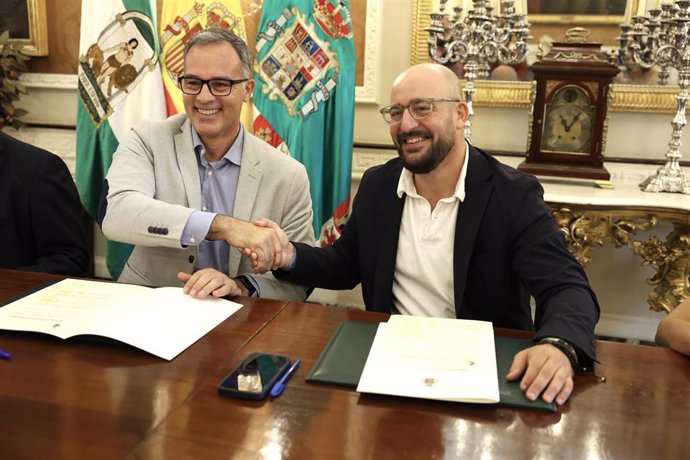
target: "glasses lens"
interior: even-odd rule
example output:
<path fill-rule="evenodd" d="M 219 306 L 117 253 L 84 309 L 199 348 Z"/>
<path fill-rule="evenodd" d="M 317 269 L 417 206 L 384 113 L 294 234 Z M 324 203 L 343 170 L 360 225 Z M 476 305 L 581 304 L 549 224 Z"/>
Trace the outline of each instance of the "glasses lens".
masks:
<path fill-rule="evenodd" d="M 410 108 L 411 114 L 417 119 L 422 119 L 428 117 L 432 113 L 433 109 L 433 103 L 428 100 L 416 100 L 411 103 Z"/>
<path fill-rule="evenodd" d="M 395 123 L 401 121 L 403 116 L 404 108 L 399 105 L 395 105 L 390 107 L 388 112 L 391 122 Z"/>
<path fill-rule="evenodd" d="M 201 90 L 203 84 L 200 80 L 191 78 L 184 77 L 180 79 L 180 84 L 182 91 L 188 94 L 198 94 Z"/>
<path fill-rule="evenodd" d="M 209 86 L 211 90 L 211 93 L 218 96 L 222 96 L 230 94 L 232 87 L 232 83 L 228 81 L 224 80 L 209 80 Z"/>

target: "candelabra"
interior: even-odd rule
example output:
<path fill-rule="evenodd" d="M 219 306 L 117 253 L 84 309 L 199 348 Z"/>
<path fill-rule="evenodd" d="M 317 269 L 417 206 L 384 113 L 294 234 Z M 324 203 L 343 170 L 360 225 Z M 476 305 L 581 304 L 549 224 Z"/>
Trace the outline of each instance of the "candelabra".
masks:
<path fill-rule="evenodd" d="M 690 0 L 677 0 L 672 4 L 662 4 L 660 9 L 650 9 L 647 15 L 632 16 L 632 24 L 621 24 L 622 33 L 619 39 L 621 44 L 621 58 L 628 54 L 634 63 L 645 68 L 660 66 L 664 75 L 660 75 L 660 84 L 664 84 L 667 77 L 666 69 L 670 67 L 677 70 L 679 91 L 677 98 L 677 110 L 671 124 L 673 129 L 666 154 L 666 163 L 652 175 L 640 183 L 640 189 L 649 192 L 675 192 L 690 194 L 690 180 L 686 177 L 679 164 L 682 155 L 680 151 L 682 131 L 687 123 L 685 113 L 689 98 L 688 89 L 690 85 Z"/>
<path fill-rule="evenodd" d="M 472 8 L 463 16 L 463 8 L 455 6 L 452 18 L 444 12 L 447 0 L 441 0 L 439 11 L 431 14 L 431 25 L 425 29 L 429 34 L 428 45 L 429 55 L 433 61 L 444 65 L 459 62 L 463 65 L 464 77 L 466 81 L 463 90 L 469 113 L 465 126 L 465 137 L 470 139 L 472 118 L 474 114 L 472 103 L 475 90 L 474 81 L 478 78 L 487 77 L 489 65 L 493 63 L 514 64 L 524 61 L 527 54 L 527 42 L 529 38 L 529 25 L 525 20 L 525 12 L 517 13 L 512 0 L 501 0 L 499 14 L 493 14 L 495 9 L 488 0 L 473 0 Z"/>

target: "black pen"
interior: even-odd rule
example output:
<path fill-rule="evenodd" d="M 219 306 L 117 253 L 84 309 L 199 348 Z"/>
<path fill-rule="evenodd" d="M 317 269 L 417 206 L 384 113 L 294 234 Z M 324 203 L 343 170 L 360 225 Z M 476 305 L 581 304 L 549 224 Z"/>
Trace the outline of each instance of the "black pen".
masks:
<path fill-rule="evenodd" d="M 4 359 L 7 360 L 11 359 L 11 355 L 7 352 L 1 349 L 0 350 L 0 359 Z"/>
<path fill-rule="evenodd" d="M 283 376 L 273 387 L 270 392 L 270 396 L 274 398 L 280 396 L 283 392 L 285 388 L 288 381 L 296 371 L 301 363 L 300 359 L 296 359 L 289 369 Z"/>

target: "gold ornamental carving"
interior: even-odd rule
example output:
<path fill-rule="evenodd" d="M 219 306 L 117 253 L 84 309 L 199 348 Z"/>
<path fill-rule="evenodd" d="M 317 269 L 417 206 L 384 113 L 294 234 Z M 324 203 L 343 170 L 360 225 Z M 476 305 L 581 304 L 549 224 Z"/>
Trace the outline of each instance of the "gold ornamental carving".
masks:
<path fill-rule="evenodd" d="M 554 206 L 551 213 L 564 234 L 570 249 L 576 259 L 584 266 L 591 261 L 591 251 L 594 246 L 601 246 L 607 243 L 619 248 L 626 246 L 635 254 L 642 258 L 642 265 L 649 265 L 654 268 L 656 274 L 645 282 L 655 287 L 648 297 L 650 308 L 655 311 L 668 313 L 690 294 L 690 226 L 684 223 L 674 223 L 674 228 L 664 241 L 652 235 L 647 241 L 633 239 L 636 233 L 654 228 L 658 222 L 657 216 L 652 213 L 578 210 L 563 206 Z"/>
<path fill-rule="evenodd" d="M 635 241 L 631 248 L 635 254 L 641 256 L 644 260 L 643 264 L 651 265 L 657 271 L 652 278 L 648 279 L 647 283 L 655 286 L 653 291 L 648 295 L 648 302 L 652 310 L 669 312 L 676 307 L 679 303 L 690 295 L 690 226 L 679 224 L 674 224 L 674 228 L 666 238 L 665 242 L 653 236 L 647 243 Z"/>

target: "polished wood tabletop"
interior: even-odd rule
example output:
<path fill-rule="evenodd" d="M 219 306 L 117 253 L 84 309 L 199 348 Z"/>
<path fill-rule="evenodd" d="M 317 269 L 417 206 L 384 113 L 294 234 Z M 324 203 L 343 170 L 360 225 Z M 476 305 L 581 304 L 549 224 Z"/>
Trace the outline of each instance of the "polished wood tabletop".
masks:
<path fill-rule="evenodd" d="M 183 405 L 213 375 L 225 372 L 234 361 L 233 357 L 286 306 L 286 302 L 244 299 L 242 303 L 246 305 L 173 360 L 169 362 L 125 344 L 75 338 L 64 341 L 48 335 L 0 330 L 0 347 L 13 355 L 10 361 L 0 360 L 0 459 L 5 460 L 17 458 L 36 459 L 58 458 L 71 459 L 96 459 L 123 458 L 152 431 L 166 419 L 173 410 Z M 6 270 L 0 270 L 0 303 L 46 281 L 59 280 L 63 277 Z M 155 334 L 156 325 L 152 324 L 150 333 Z M 179 458 L 172 454 L 168 458 Z"/>
<path fill-rule="evenodd" d="M 169 363 L 127 346 L 55 339 L 39 335 L 0 331 L 0 346 L 13 353 L 12 361 L 0 361 L 0 458 L 122 458 L 185 459 L 243 458 L 425 459 L 429 458 L 584 459 L 686 459 L 687 430 L 690 425 L 690 359 L 664 348 L 597 341 L 598 360 L 594 372 L 577 376 L 572 398 L 555 413 L 509 407 L 466 404 L 360 394 L 345 386 L 305 383 L 305 377 L 341 320 L 386 321 L 387 315 L 319 305 L 243 299 L 246 306 Z M 258 350 L 302 359 L 302 365 L 280 398 L 255 401 L 219 397 L 216 384 L 249 354 Z M 30 276 L 0 270 L 0 300 L 31 286 Z"/>

